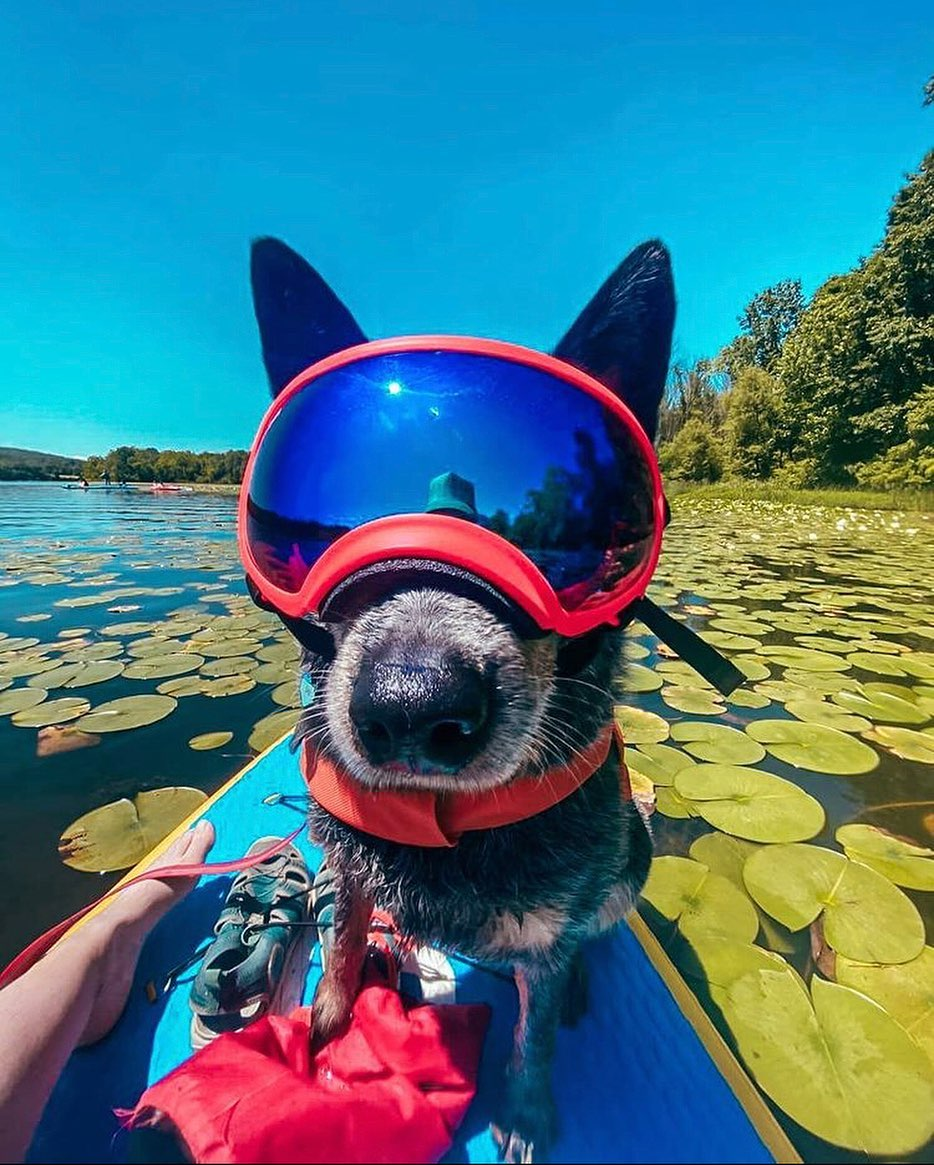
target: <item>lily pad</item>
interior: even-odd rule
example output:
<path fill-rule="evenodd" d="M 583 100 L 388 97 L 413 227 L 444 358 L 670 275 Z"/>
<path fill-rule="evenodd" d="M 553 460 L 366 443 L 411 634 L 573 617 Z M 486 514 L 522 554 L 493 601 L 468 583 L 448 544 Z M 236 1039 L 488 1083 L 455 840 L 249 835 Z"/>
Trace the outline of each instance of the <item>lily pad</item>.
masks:
<path fill-rule="evenodd" d="M 40 657 L 26 657 L 0 665 L 0 676 L 10 680 L 27 677 L 37 676 L 55 669 L 58 665 L 58 661 Z"/>
<path fill-rule="evenodd" d="M 872 825 L 853 823 L 839 827 L 834 836 L 849 858 L 869 866 L 897 885 L 918 890 L 934 890 L 934 850 L 912 844 Z"/>
<path fill-rule="evenodd" d="M 126 665 L 118 660 L 105 660 L 83 663 L 69 663 L 43 674 L 36 684 L 46 688 L 77 688 L 107 681 L 121 674 Z M 33 680 L 27 681 L 32 686 Z"/>
<path fill-rule="evenodd" d="M 299 688 L 297 680 L 284 683 L 275 688 L 270 694 L 272 700 L 276 704 L 287 708 L 298 707 L 301 703 Z"/>
<path fill-rule="evenodd" d="M 270 663 L 263 663 L 250 673 L 258 683 L 275 685 L 297 679 L 297 663 L 281 661 Z"/>
<path fill-rule="evenodd" d="M 115 641 L 100 641 L 83 647 L 79 647 L 69 652 L 62 657 L 63 662 L 85 662 L 115 658 L 123 652 L 123 644 Z"/>
<path fill-rule="evenodd" d="M 853 1151 L 887 1157 L 906 1154 L 925 1144 L 934 1129 L 934 1087 L 926 1056 L 895 1020 L 860 992 L 814 977 L 810 994 L 800 977 L 789 967 L 785 970 L 761 970 L 740 975 L 721 993 L 718 1001 L 744 1061 L 763 1091 L 797 1123 L 827 1141 Z"/>
<path fill-rule="evenodd" d="M 808 671 L 827 672 L 836 672 L 848 670 L 852 663 L 833 654 L 797 646 L 782 645 L 780 646 L 765 646 L 760 649 L 762 655 L 784 666 Z"/>
<path fill-rule="evenodd" d="M 731 658 L 731 662 L 744 674 L 749 681 L 756 682 L 767 679 L 771 673 L 767 666 L 754 656 L 746 655 L 738 655 Z"/>
<path fill-rule="evenodd" d="M 7 715 L 19 712 L 33 707 L 45 700 L 48 694 L 47 690 L 31 687 L 19 687 L 0 692 L 0 715 Z"/>
<path fill-rule="evenodd" d="M 130 636 L 151 633 L 158 624 L 149 621 L 127 621 L 110 624 L 101 628 L 101 635 Z"/>
<path fill-rule="evenodd" d="M 168 716 L 177 706 L 177 699 L 164 695 L 140 695 L 119 698 L 99 705 L 81 719 L 76 726 L 83 731 L 97 733 L 122 731 L 150 725 Z"/>
<path fill-rule="evenodd" d="M 253 639 L 232 638 L 227 640 L 217 639 L 206 641 L 191 639 L 192 647 L 208 657 L 215 658 L 228 658 L 249 655 L 261 647 L 260 641 Z M 297 660 L 298 656 L 296 649 L 295 657 Z M 260 653 L 260 658 L 264 658 Z"/>
<path fill-rule="evenodd" d="M 125 668 L 124 675 L 127 679 L 149 680 L 167 678 L 185 674 L 197 670 L 204 662 L 204 657 L 191 653 L 169 653 L 164 655 L 153 654 L 136 660 Z"/>
<path fill-rule="evenodd" d="M 755 709 L 760 709 L 768 706 L 771 701 L 767 695 L 754 691 L 738 688 L 727 698 L 727 702 L 732 706 Z"/>
<path fill-rule="evenodd" d="M 156 691 L 161 694 L 173 697 L 181 697 L 201 694 L 204 681 L 200 675 L 193 675 L 189 674 L 177 678 L 169 679 L 158 685 Z"/>
<path fill-rule="evenodd" d="M 831 672 L 810 672 L 799 669 L 787 668 L 783 673 L 783 680 L 790 683 L 806 689 L 811 693 L 829 695 L 844 690 L 859 690 L 859 684 L 851 675 Z"/>
<path fill-rule="evenodd" d="M 879 763 L 879 756 L 872 748 L 839 730 L 814 724 L 805 724 L 797 721 L 761 720 L 748 724 L 746 731 L 751 738 L 765 746 L 772 755 L 794 767 L 816 772 L 838 775 L 856 775 L 872 771 Z"/>
<path fill-rule="evenodd" d="M 839 707 L 816 698 L 804 698 L 796 700 L 788 700 L 785 705 L 786 710 L 794 717 L 806 723 L 816 724 L 837 729 L 844 732 L 863 732 L 871 727 L 870 722 L 859 716 L 846 713 Z"/>
<path fill-rule="evenodd" d="M 690 721 L 676 723 L 671 730 L 671 737 L 683 745 L 685 750 L 698 759 L 710 762 L 735 765 L 754 764 L 765 756 L 765 749 L 740 731 L 726 726 Z"/>
<path fill-rule="evenodd" d="M 761 842 L 791 842 L 808 840 L 820 832 L 825 822 L 824 810 L 816 800 L 793 783 L 758 769 L 728 764 L 702 764 L 676 774 L 675 790 L 686 800 L 691 802 L 696 813 L 717 829 L 747 840 Z"/>
<path fill-rule="evenodd" d="M 645 775 L 657 786 L 670 786 L 674 784 L 674 778 L 677 772 L 694 766 L 696 762 L 682 751 L 663 744 L 645 743 L 638 748 L 626 750 L 626 761 L 629 767 Z"/>
<path fill-rule="evenodd" d="M 172 787 L 139 793 L 132 801 L 122 799 L 101 807 L 79 818 L 64 831 L 59 843 L 59 852 L 65 864 L 84 871 L 105 872 L 131 867 L 141 860 L 166 836 L 204 803 L 207 798 L 200 790 L 184 787 Z"/>
<path fill-rule="evenodd" d="M 677 922 L 679 931 L 688 941 L 695 935 L 712 933 L 751 943 L 758 931 L 758 919 L 750 899 L 726 878 L 711 872 L 707 866 L 691 859 L 673 856 L 661 856 L 653 862 L 642 895 L 664 918 Z"/>
<path fill-rule="evenodd" d="M 925 723 L 930 717 L 912 698 L 910 689 L 904 689 L 908 698 L 903 698 L 888 691 L 880 690 L 879 685 L 872 685 L 875 690 L 871 691 L 867 687 L 858 692 L 844 691 L 832 695 L 833 702 L 847 710 L 874 722 L 914 725 Z"/>
<path fill-rule="evenodd" d="M 637 663 L 628 663 L 621 677 L 621 685 L 624 690 L 630 693 L 640 693 L 654 691 L 662 687 L 663 678 L 650 668 Z"/>
<path fill-rule="evenodd" d="M 739 617 L 719 617 L 710 620 L 708 626 L 717 630 L 745 636 L 760 637 L 771 633 L 771 627 L 767 624 L 751 618 Z"/>
<path fill-rule="evenodd" d="M 201 666 L 201 676 L 215 678 L 255 672 L 260 666 L 256 660 L 247 656 L 236 656 L 227 658 L 215 658 Z"/>
<path fill-rule="evenodd" d="M 256 682 L 250 674 L 237 674 L 235 675 L 216 678 L 201 679 L 200 693 L 212 698 L 232 696 L 241 694 L 251 690 L 256 686 Z"/>
<path fill-rule="evenodd" d="M 661 695 L 666 705 L 677 711 L 692 715 L 719 715 L 726 711 L 725 706 L 716 692 L 696 689 L 691 687 L 671 686 L 662 689 Z"/>
<path fill-rule="evenodd" d="M 33 707 L 20 710 L 12 715 L 12 723 L 21 727 L 35 728 L 58 724 L 76 719 L 88 711 L 91 705 L 87 699 L 76 697 L 66 697 L 58 699 L 42 701 Z"/>
<path fill-rule="evenodd" d="M 667 817 L 674 819 L 688 819 L 696 816 L 691 803 L 687 801 L 677 793 L 673 786 L 656 786 L 655 790 L 657 811 Z"/>
<path fill-rule="evenodd" d="M 839 957 L 836 964 L 837 982 L 861 992 L 874 1000 L 901 1025 L 925 1051 L 934 1067 L 934 947 L 926 946 L 919 956 L 905 963 L 890 965 L 867 964 Z"/>
<path fill-rule="evenodd" d="M 228 743 L 233 737 L 233 732 L 229 731 L 217 731 L 197 735 L 189 740 L 189 747 L 197 751 L 211 750 L 222 746 Z"/>
<path fill-rule="evenodd" d="M 287 643 L 276 643 L 268 646 L 262 647 L 255 653 L 258 659 L 271 663 L 287 661 L 298 661 L 299 657 L 298 645 L 291 641 Z"/>
<path fill-rule="evenodd" d="M 901 657 L 894 658 L 888 654 L 863 652 L 856 652 L 847 656 L 848 663 L 863 670 L 877 674 L 901 677 L 907 675 L 906 671 L 901 665 Z"/>
<path fill-rule="evenodd" d="M 817 846 L 797 844 L 768 846 L 750 857 L 744 868 L 744 880 L 751 897 L 770 915 L 793 931 L 799 931 L 821 916 L 826 942 L 838 953 L 864 962 L 900 963 L 916 957 L 924 946 L 924 925 L 913 903 L 883 875 L 834 851 Z"/>
<path fill-rule="evenodd" d="M 255 724 L 248 740 L 249 747 L 258 752 L 262 752 L 286 733 L 291 731 L 297 723 L 301 709 L 288 709 L 273 713 L 261 719 Z"/>
<path fill-rule="evenodd" d="M 742 652 L 755 650 L 759 648 L 759 644 L 756 639 L 744 635 L 718 631 L 703 631 L 702 638 L 713 646 L 722 651 L 735 651 Z"/>
<path fill-rule="evenodd" d="M 619 704 L 614 707 L 614 718 L 626 744 L 642 744 L 662 742 L 669 737 L 670 731 L 668 723 L 661 717 L 645 710 L 628 705 Z"/>
<path fill-rule="evenodd" d="M 902 758 L 927 764 L 934 764 L 934 737 L 928 729 L 922 732 L 903 728 L 883 726 L 880 725 L 864 733 L 865 738 L 880 744 L 893 754 Z"/>

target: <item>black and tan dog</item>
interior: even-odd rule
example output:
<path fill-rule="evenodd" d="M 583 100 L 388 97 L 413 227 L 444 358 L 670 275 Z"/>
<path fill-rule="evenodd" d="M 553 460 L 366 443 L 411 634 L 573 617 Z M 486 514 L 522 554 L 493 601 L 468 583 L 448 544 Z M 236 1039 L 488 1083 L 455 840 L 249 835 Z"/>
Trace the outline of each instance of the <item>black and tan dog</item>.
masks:
<path fill-rule="evenodd" d="M 580 952 L 583 941 L 618 922 L 633 906 L 648 873 L 653 848 L 647 826 L 632 802 L 623 800 L 613 754 L 598 772 L 562 802 L 520 823 L 465 834 L 454 848 L 423 848 L 389 842 L 348 826 L 312 802 L 310 834 L 324 849 L 337 881 L 334 949 L 314 1002 L 315 1037 L 325 1041 L 347 1022 L 359 983 L 373 906 L 389 911 L 406 937 L 514 969 L 521 1002 L 507 1091 L 495 1130 L 506 1161 L 543 1159 L 556 1130 L 550 1089 L 551 1058 L 558 1023 L 573 1022 L 587 1004 Z M 443 580 L 426 585 L 407 584 L 329 627 L 336 643 L 333 659 L 305 651 L 302 663 L 318 694 L 300 722 L 298 734 L 364 786 L 424 790 L 494 790 L 569 762 L 597 738 L 612 719 L 611 683 L 620 669 L 620 631 L 604 629 L 572 642 L 553 635 L 526 640 L 486 605 L 444 589 Z M 674 314 L 674 298 L 668 253 L 654 241 L 636 249 L 609 278 L 555 349 L 555 354 L 601 380 L 623 398 L 652 439 L 668 365 Z M 253 248 L 252 283 L 265 360 L 274 394 L 307 365 L 366 338 L 347 310 L 305 261 L 278 240 L 262 239 Z"/>

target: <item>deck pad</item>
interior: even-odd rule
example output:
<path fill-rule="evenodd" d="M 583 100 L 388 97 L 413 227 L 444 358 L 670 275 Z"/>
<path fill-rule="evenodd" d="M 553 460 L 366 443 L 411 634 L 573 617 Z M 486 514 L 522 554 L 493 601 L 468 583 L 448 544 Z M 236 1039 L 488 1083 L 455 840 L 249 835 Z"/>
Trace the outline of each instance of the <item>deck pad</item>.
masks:
<path fill-rule="evenodd" d="M 559 1032 L 552 1078 L 562 1132 L 550 1158 L 554 1162 L 762 1162 L 798 1159 L 776 1124 L 724 1047 L 716 1057 L 738 1089 L 733 1088 L 707 1048 L 719 1039 L 699 1009 L 688 1009 L 690 1022 L 640 939 L 632 928 L 623 925 L 585 950 L 590 977 L 590 1010 L 577 1027 Z M 232 877 L 202 878 L 194 890 L 157 925 L 144 947 L 126 1011 L 114 1031 L 95 1047 L 75 1052 L 58 1083 L 27 1157 L 30 1162 L 126 1162 L 129 1137 L 120 1128 L 113 1109 L 131 1109 L 144 1089 L 171 1071 L 190 1054 L 188 995 L 198 964 L 179 974 L 167 991 L 162 989 L 168 975 L 208 941 Z M 257 837 L 290 833 L 302 820 L 305 790 L 295 756 L 284 739 L 265 752 L 202 807 L 197 816 L 212 820 L 218 837 L 209 861 L 240 858 Z M 498 1159 L 488 1126 L 502 1086 L 517 1009 L 513 984 L 454 957 L 457 1002 L 490 1002 L 493 1014 L 480 1068 L 477 1096 L 445 1161 L 493 1162 Z M 310 1002 L 321 970 L 315 950 L 304 987 L 304 1002 Z M 296 841 L 314 870 L 322 854 L 303 836 Z M 150 983 L 158 993 L 154 1004 L 146 994 Z"/>

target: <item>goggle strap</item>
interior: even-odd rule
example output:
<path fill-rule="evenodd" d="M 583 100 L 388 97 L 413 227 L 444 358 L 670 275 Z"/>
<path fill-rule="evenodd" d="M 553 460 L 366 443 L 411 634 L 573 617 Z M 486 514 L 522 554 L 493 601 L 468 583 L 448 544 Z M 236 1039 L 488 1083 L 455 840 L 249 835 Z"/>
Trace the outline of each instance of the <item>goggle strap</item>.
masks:
<path fill-rule="evenodd" d="M 747 679 L 745 674 L 690 628 L 673 618 L 645 596 L 633 603 L 630 609 L 655 635 L 675 651 L 686 662 L 723 695 L 728 696 Z"/>
<path fill-rule="evenodd" d="M 286 615 L 264 599 L 261 593 L 248 576 L 246 582 L 251 599 L 260 608 L 274 613 L 303 648 L 327 661 L 332 660 L 336 654 L 333 636 L 324 628 L 304 620 Z"/>

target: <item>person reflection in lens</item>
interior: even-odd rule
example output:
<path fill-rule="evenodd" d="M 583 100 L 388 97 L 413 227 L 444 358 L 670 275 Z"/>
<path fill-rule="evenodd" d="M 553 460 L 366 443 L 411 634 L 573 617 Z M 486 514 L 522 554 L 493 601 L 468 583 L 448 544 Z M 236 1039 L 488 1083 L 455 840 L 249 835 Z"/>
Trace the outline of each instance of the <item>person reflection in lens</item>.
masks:
<path fill-rule="evenodd" d="M 459 518 L 478 523 L 480 517 L 476 507 L 475 488 L 472 482 L 452 472 L 445 472 L 430 480 L 428 500 L 425 509 L 425 513 L 435 513 Z"/>

